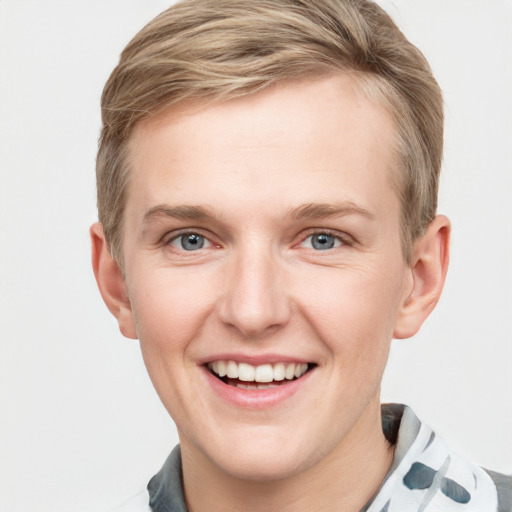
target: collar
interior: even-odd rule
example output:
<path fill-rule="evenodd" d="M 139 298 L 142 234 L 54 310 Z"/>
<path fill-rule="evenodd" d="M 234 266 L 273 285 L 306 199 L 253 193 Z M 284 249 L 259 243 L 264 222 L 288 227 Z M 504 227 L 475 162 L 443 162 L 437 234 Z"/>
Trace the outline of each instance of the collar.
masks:
<path fill-rule="evenodd" d="M 448 512 L 498 511 L 496 486 L 487 472 L 449 450 L 444 441 L 427 426 L 420 421 L 409 407 L 399 404 L 383 404 L 382 409 L 382 425 L 384 434 L 388 441 L 396 447 L 392 464 L 380 487 L 370 501 L 360 512 L 421 512 L 429 506 L 428 510 L 442 510 Z M 180 445 L 174 448 L 161 469 L 149 482 L 150 506 L 153 512 L 188 512 L 183 493 L 183 478 Z"/>

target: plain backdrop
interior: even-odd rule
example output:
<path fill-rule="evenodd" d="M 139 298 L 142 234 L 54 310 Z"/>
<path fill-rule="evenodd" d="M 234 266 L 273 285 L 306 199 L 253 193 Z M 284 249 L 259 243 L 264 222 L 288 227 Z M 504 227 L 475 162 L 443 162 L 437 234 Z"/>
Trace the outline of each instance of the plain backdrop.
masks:
<path fill-rule="evenodd" d="M 94 169 L 100 122 L 99 104 L 102 87 L 126 42 L 149 20 L 171 3 L 163 0 L 110 0 L 82 1 L 0 0 L 0 512 L 106 512 L 144 488 L 177 441 L 176 430 L 153 390 L 142 363 L 137 341 L 124 340 L 98 294 L 90 265 L 88 227 L 96 219 Z M 446 96 L 446 145 L 439 210 L 450 217 L 454 226 L 451 265 L 442 301 L 415 339 L 394 342 L 383 384 L 383 400 L 405 402 L 461 452 L 482 465 L 503 471 L 512 472 L 512 35 L 512 2 L 508 0 L 397 0 L 382 2 L 410 39 L 424 51 Z"/>

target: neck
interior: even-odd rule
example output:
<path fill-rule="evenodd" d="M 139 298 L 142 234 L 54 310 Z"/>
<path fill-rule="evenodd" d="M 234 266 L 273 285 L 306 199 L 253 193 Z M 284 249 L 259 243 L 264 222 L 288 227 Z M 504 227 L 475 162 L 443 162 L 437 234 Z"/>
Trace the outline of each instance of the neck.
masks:
<path fill-rule="evenodd" d="M 358 511 L 368 502 L 378 489 L 392 463 L 394 448 L 389 445 L 382 432 L 379 403 L 377 408 L 370 406 L 344 440 L 325 457 L 304 471 L 278 480 L 255 480 L 243 479 L 226 473 L 201 454 L 182 442 L 183 477 L 187 506 L 191 512 L 205 512 L 214 509 L 219 512 L 233 512 L 241 510 L 249 512 L 259 512 L 273 510 L 284 512 L 303 510 L 337 510 Z"/>

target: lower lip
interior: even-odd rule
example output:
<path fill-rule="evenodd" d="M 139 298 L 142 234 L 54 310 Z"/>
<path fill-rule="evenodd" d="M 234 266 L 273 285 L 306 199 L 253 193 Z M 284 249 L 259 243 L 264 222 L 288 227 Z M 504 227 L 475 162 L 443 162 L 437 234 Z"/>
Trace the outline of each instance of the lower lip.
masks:
<path fill-rule="evenodd" d="M 203 367 L 208 382 L 216 394 L 224 400 L 238 407 L 249 409 L 263 409 L 279 405 L 300 391 L 302 387 L 306 384 L 314 370 L 309 371 L 299 378 L 280 385 L 274 388 L 260 389 L 246 389 L 226 384 L 221 380 L 213 375 L 207 368 Z"/>

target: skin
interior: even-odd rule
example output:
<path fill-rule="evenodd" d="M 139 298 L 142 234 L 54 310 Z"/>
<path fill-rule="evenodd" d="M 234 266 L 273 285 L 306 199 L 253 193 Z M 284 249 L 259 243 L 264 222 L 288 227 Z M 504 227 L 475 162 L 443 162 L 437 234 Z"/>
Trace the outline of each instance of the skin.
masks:
<path fill-rule="evenodd" d="M 93 263 L 101 294 L 126 337 L 139 338 L 145 363 L 159 396 L 176 423 L 182 448 L 185 494 L 190 511 L 219 510 L 359 510 L 375 492 L 392 462 L 393 451 L 381 431 L 379 391 L 392 337 L 406 338 L 414 334 L 434 307 L 440 295 L 448 263 L 449 222 L 439 215 L 414 247 L 411 264 L 404 262 L 400 238 L 400 205 L 395 186 L 394 126 L 386 109 L 364 97 L 347 76 L 332 76 L 312 80 L 279 84 L 253 96 L 204 106 L 190 104 L 139 125 L 132 136 L 130 152 L 131 177 L 124 221 L 124 275 L 111 258 L 99 223 L 92 227 Z M 292 359 L 313 364 L 295 393 L 275 403 L 234 404 L 214 391 L 204 364 L 227 354 L 240 361 Z M 204 237 L 204 248 L 188 252 L 182 245 L 184 231 Z M 313 234 L 326 233 L 335 246 L 325 250 L 315 249 Z"/>

